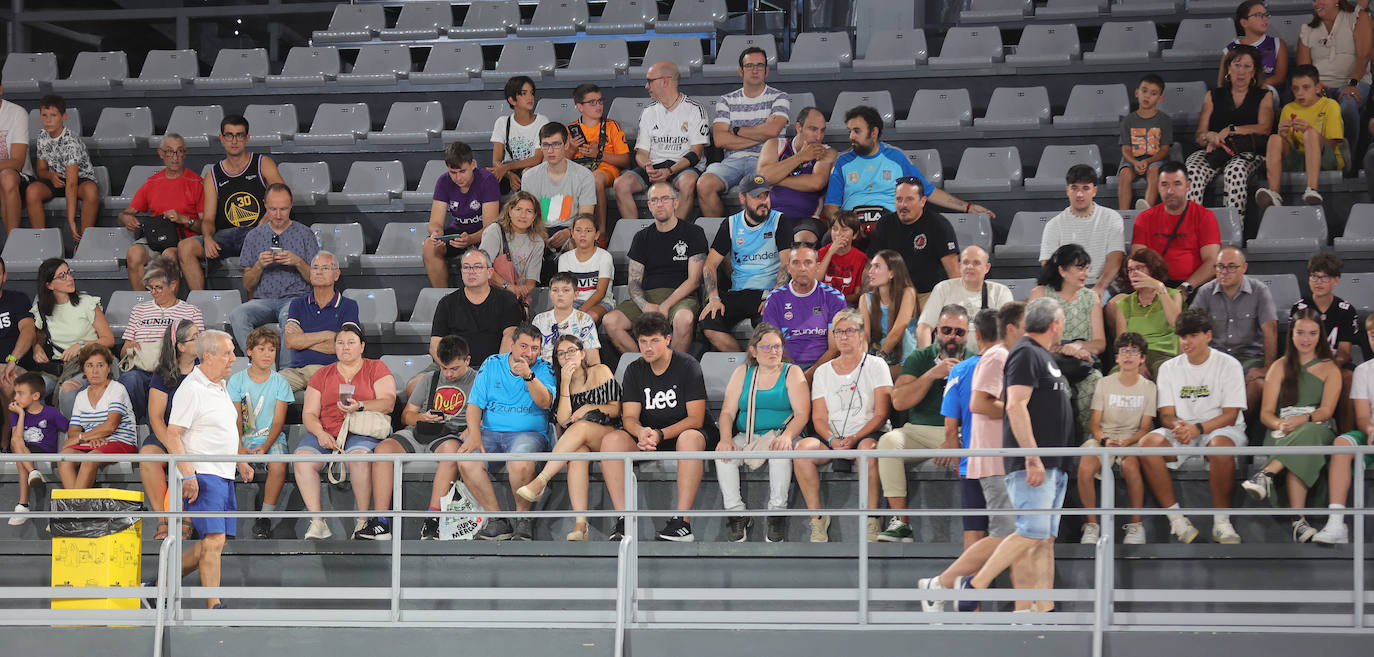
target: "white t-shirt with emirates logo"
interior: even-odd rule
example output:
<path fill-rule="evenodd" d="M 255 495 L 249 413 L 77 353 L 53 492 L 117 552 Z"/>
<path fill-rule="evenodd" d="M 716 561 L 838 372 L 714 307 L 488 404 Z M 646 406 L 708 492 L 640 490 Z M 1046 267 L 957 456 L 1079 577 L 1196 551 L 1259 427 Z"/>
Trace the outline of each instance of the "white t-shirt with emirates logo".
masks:
<path fill-rule="evenodd" d="M 707 145 L 709 141 L 708 133 L 710 128 L 704 109 L 684 94 L 671 110 L 656 102 L 644 108 L 641 114 L 636 149 L 648 151 L 650 164 L 679 160 L 694 145 Z"/>

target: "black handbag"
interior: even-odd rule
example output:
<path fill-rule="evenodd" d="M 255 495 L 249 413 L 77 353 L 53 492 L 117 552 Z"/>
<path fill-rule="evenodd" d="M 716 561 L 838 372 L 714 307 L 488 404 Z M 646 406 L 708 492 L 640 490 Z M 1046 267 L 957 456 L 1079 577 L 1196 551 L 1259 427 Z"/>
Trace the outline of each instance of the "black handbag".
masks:
<path fill-rule="evenodd" d="M 151 215 L 140 220 L 143 231 L 143 235 L 147 242 L 148 246 L 156 252 L 161 252 L 177 246 L 180 240 L 180 236 L 176 227 L 171 221 L 160 215 Z"/>

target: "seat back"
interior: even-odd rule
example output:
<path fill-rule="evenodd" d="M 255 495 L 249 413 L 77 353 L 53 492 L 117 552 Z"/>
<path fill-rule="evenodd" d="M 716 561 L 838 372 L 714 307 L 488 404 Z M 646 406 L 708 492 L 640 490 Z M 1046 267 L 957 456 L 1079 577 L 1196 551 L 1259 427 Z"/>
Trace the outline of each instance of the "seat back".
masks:
<path fill-rule="evenodd" d="M 720 23 L 727 18 L 726 7 L 724 0 L 678 0 L 672 4 L 668 19 L 671 22 L 697 22 Z"/>
<path fill-rule="evenodd" d="M 1012 294 L 1014 301 L 1026 301 L 1030 292 L 1036 285 L 1036 279 L 1032 278 L 1020 278 L 1018 279 L 996 279 L 996 282 L 1000 283 L 1006 286 Z"/>
<path fill-rule="evenodd" d="M 187 302 L 195 306 L 201 310 L 205 324 L 207 328 L 218 328 L 229 324 L 229 316 L 233 309 L 242 304 L 241 290 L 235 289 L 225 290 L 193 290 L 188 293 Z"/>
<path fill-rule="evenodd" d="M 114 290 L 111 295 L 108 302 L 103 308 L 105 316 L 117 338 L 121 335 L 131 313 L 132 308 L 138 304 L 152 299 L 151 293 L 144 291 Z"/>
<path fill-rule="evenodd" d="M 731 377 L 736 368 L 746 363 L 747 354 L 740 352 L 707 352 L 702 355 L 700 362 L 703 377 L 706 384 L 708 407 L 714 414 L 718 412 L 723 404 L 725 391 Z"/>
<path fill-rule="evenodd" d="M 443 113 L 442 106 L 438 100 L 427 102 L 394 102 L 389 110 L 383 133 L 416 133 L 423 132 L 438 135 L 443 129 Z"/>
<path fill-rule="evenodd" d="M 1175 124 L 1196 125 L 1204 98 L 1209 86 L 1206 82 L 1196 80 L 1185 82 L 1167 82 L 1165 90 L 1158 106 L 1159 110 L 1169 115 Z"/>
<path fill-rule="evenodd" d="M 908 114 L 907 122 L 916 124 L 925 123 L 941 126 L 966 126 L 972 124 L 973 119 L 971 100 L 967 89 L 936 89 L 922 88 L 915 93 Z"/>
<path fill-rule="evenodd" d="M 1041 122 L 1050 121 L 1050 106 L 1047 89 L 1041 85 L 1033 87 L 999 87 L 992 93 L 984 119 L 992 121 L 1013 121 L 1033 118 Z"/>
<path fill-rule="evenodd" d="M 441 299 L 453 292 L 457 288 L 426 288 L 419 290 L 409 321 L 414 322 L 432 322 L 438 303 Z"/>
<path fill-rule="evenodd" d="M 604 70 L 609 77 L 629 67 L 628 45 L 624 39 L 581 39 L 575 45 L 567 68 L 577 70 Z"/>
<path fill-rule="evenodd" d="M 644 108 L 653 102 L 646 97 L 628 97 L 622 96 L 612 100 L 607 116 L 619 123 L 629 139 L 633 139 L 637 134 L 640 117 Z"/>
<path fill-rule="evenodd" d="M 787 63 L 796 64 L 849 65 L 853 60 L 853 52 L 847 32 L 803 32 L 798 35 L 793 44 L 792 54 Z"/>
<path fill-rule="evenodd" d="M 962 251 L 965 247 L 975 245 L 981 247 L 985 252 L 992 254 L 994 237 L 990 216 L 980 213 L 944 213 L 954 230 L 958 247 Z"/>
<path fill-rule="evenodd" d="M 428 195 L 432 193 L 440 177 L 447 173 L 447 168 L 446 163 L 442 160 L 430 160 L 426 162 L 414 191 L 421 192 Z"/>
<path fill-rule="evenodd" d="M 928 48 L 924 30 L 912 28 L 910 29 L 890 29 L 875 31 L 869 40 L 863 58 L 869 60 L 913 60 L 917 62 L 925 61 L 928 57 Z"/>
<path fill-rule="evenodd" d="M 1307 238 L 1317 237 L 1320 243 L 1325 244 L 1328 234 L 1327 225 L 1322 208 L 1318 206 L 1271 206 L 1264 211 L 1256 236 L 1258 240 L 1274 239 Z"/>
<path fill-rule="evenodd" d="M 309 133 L 319 135 L 350 134 L 356 136 L 361 136 L 365 134 L 371 129 L 369 107 L 364 103 L 321 103 L 317 108 Z"/>
<path fill-rule="evenodd" d="M 576 28 L 584 27 L 588 21 L 589 14 L 586 0 L 558 0 L 541 2 L 537 5 L 529 25 L 537 27 L 565 27 L 570 26 Z"/>
<path fill-rule="evenodd" d="M 434 44 L 431 48 L 423 70 L 429 73 L 441 73 L 455 71 L 463 71 L 470 75 L 480 75 L 484 67 L 483 57 L 480 44 L 456 42 Z"/>
<path fill-rule="evenodd" d="M 281 76 L 310 76 L 323 75 L 327 77 L 337 76 L 341 69 L 340 58 L 338 48 L 331 46 L 297 46 L 291 48 L 281 70 Z"/>
<path fill-rule="evenodd" d="M 1334 294 L 1355 306 L 1360 313 L 1366 315 L 1374 311 L 1374 273 L 1351 273 L 1347 272 L 1342 275 L 1339 283 L 1334 288 Z M 1286 312 L 1286 306 L 1280 312 Z"/>
<path fill-rule="evenodd" d="M 269 73 L 268 55 L 264 48 L 251 48 L 249 49 L 224 49 L 219 51 L 214 62 L 209 78 L 240 78 L 244 77 L 263 78 Z"/>
<path fill-rule="evenodd" d="M 737 69 L 739 56 L 746 48 L 757 47 L 764 50 L 770 67 L 775 66 L 777 62 L 776 44 L 774 38 L 771 34 L 752 35 L 742 34 L 729 34 L 723 38 L 717 50 L 713 63 L 723 66 L 728 66 L 732 69 Z"/>
<path fill-rule="evenodd" d="M 1181 53 L 1197 54 L 1206 53 L 1213 54 L 1221 52 L 1229 42 L 1237 37 L 1232 17 L 1218 18 L 1187 18 L 1180 21 L 1171 50 Z"/>
<path fill-rule="evenodd" d="M 398 159 L 389 161 L 356 161 L 351 164 L 349 172 L 341 191 L 346 194 L 386 192 L 393 196 L 398 196 L 405 190 L 405 181 L 403 165 Z"/>
<path fill-rule="evenodd" d="M 985 60 L 989 62 L 1001 61 L 1003 54 L 1003 43 L 1000 30 L 992 26 L 969 27 L 965 26 L 950 27 L 946 34 L 939 56 L 940 58 L 973 59 Z"/>
<path fill-rule="evenodd" d="M 911 163 L 916 166 L 928 182 L 938 188 L 942 186 L 944 178 L 942 162 L 939 149 L 930 149 L 908 150 L 904 151 Z"/>
<path fill-rule="evenodd" d="M 579 120 L 580 114 L 571 98 L 542 98 L 536 102 L 535 113 L 551 120 L 567 124 Z"/>
<path fill-rule="evenodd" d="M 874 107 L 882 118 L 885 127 L 892 127 L 895 123 L 895 113 L 891 93 L 887 90 L 875 91 L 843 91 L 838 93 L 827 126 L 827 131 L 834 132 L 846 132 L 844 114 L 854 107 L 867 106 Z"/>
<path fill-rule="evenodd" d="M 556 63 L 552 41 L 545 40 L 522 39 L 508 42 L 503 47 L 495 68 L 496 72 L 527 72 L 538 71 L 544 73 L 553 72 Z"/>
<path fill-rule="evenodd" d="M 129 168 L 120 196 L 132 198 L 140 187 L 146 182 L 148 178 L 160 171 L 164 167 L 153 165 L 134 165 Z"/>
<path fill-rule="evenodd" d="M 351 288 L 343 292 L 344 296 L 357 302 L 359 306 L 359 317 L 366 323 L 392 323 L 396 321 L 398 314 L 397 301 L 394 288 Z"/>
<path fill-rule="evenodd" d="M 85 51 L 77 54 L 70 75 L 65 79 L 69 81 L 90 80 L 122 80 L 128 77 L 128 62 L 126 53 L 122 51 L 101 51 L 97 52 Z"/>
<path fill-rule="evenodd" d="M 192 79 L 198 76 L 199 72 L 198 58 L 195 50 L 149 50 L 145 59 L 138 78 L 151 80 L 176 78 L 183 79 Z"/>
<path fill-rule="evenodd" d="M 42 261 L 48 258 L 62 257 L 63 253 L 61 231 L 57 228 L 32 229 L 28 228 L 17 228 L 9 232 L 0 255 L 6 263 L 6 270 L 10 272 L 36 272 Z"/>
<path fill-rule="evenodd" d="M 1158 37 L 1155 23 L 1151 21 L 1127 21 L 1123 22 L 1107 22 L 1103 24 L 1092 52 L 1099 54 L 1130 53 L 1141 53 L 1152 54 L 1158 51 Z"/>
<path fill-rule="evenodd" d="M 165 133 L 177 133 L 188 139 L 200 138 L 210 142 L 216 139 L 220 132 L 220 123 L 224 116 L 223 108 L 219 105 L 197 106 L 179 106 L 174 107 Z"/>
<path fill-rule="evenodd" d="M 332 189 L 328 164 L 322 162 L 278 163 L 278 170 L 284 181 L 293 191 L 293 203 L 300 205 L 313 205 Z"/>
<path fill-rule="evenodd" d="M 1291 306 L 1302 298 L 1301 290 L 1296 275 L 1290 273 L 1276 274 L 1262 274 L 1246 273 L 1248 277 L 1259 280 L 1268 287 L 1272 301 L 1280 316 L 1280 325 L 1287 325 L 1287 311 Z"/>
<path fill-rule="evenodd" d="M 361 224 L 354 222 L 349 223 L 317 223 L 311 226 L 321 250 L 328 251 L 336 256 L 340 268 L 345 268 L 360 257 L 365 251 L 365 238 Z"/>
<path fill-rule="evenodd" d="M 387 223 L 379 240 L 376 255 L 410 255 L 419 253 L 424 241 L 429 236 L 427 223 Z"/>
<path fill-rule="evenodd" d="M 298 129 L 298 119 L 295 104 L 266 105 L 260 104 L 251 104 L 245 108 L 243 116 L 249 123 L 251 127 L 250 141 L 255 136 L 270 136 L 289 137 L 295 135 Z"/>
<path fill-rule="evenodd" d="M 1036 171 L 1036 178 L 1058 178 L 1061 182 L 1070 167 L 1081 164 L 1085 164 L 1093 168 L 1099 181 L 1103 178 L 1103 165 L 1100 153 L 1096 143 L 1087 145 L 1048 145 L 1043 149 Z"/>
<path fill-rule="evenodd" d="M 4 65 L 0 70 L 0 83 L 12 92 L 20 89 L 37 91 L 43 83 L 50 83 L 57 78 L 58 72 L 57 58 L 53 52 L 42 53 L 9 53 L 6 57 Z"/>
<path fill-rule="evenodd" d="M 480 2 L 472 2 L 462 24 L 463 28 L 501 28 L 509 30 L 520 24 L 519 6 L 516 2 L 508 0 L 489 0 Z"/>
<path fill-rule="evenodd" d="M 1071 24 L 1027 24 L 1015 49 L 1015 55 L 1019 57 L 1035 57 L 1066 56 L 1070 58 L 1077 57 L 1081 52 L 1081 46 L 1076 27 Z"/>
<path fill-rule="evenodd" d="M 409 2 L 403 4 L 394 27 L 398 29 L 415 29 L 444 28 L 453 25 L 453 18 L 450 2 Z"/>
<path fill-rule="evenodd" d="M 405 45 L 393 44 L 368 44 L 360 47 L 353 66 L 350 72 L 354 74 L 369 75 L 382 75 L 394 73 L 399 75 L 408 73 L 411 69 L 411 60 L 409 48 Z"/>
<path fill-rule="evenodd" d="M 1076 85 L 1072 88 L 1065 109 L 1063 117 L 1079 121 L 1089 121 L 1094 124 L 1111 125 L 1119 124 L 1121 118 L 1130 112 L 1130 103 L 1126 86 L 1120 83 L 1103 85 Z"/>
<path fill-rule="evenodd" d="M 967 147 L 962 154 L 955 178 L 947 181 L 945 187 L 953 193 L 957 190 L 975 190 L 982 191 L 1007 190 L 1023 181 L 1018 147 Z"/>
<path fill-rule="evenodd" d="M 459 131 L 478 131 L 485 130 L 489 133 L 495 117 L 508 113 L 510 109 L 508 104 L 503 98 L 498 100 L 471 100 L 465 101 L 455 129 Z"/>
<path fill-rule="evenodd" d="M 433 359 L 428 354 L 406 355 L 396 355 L 389 354 L 381 356 L 381 360 L 392 374 L 398 388 L 402 388 L 413 378 L 419 374 L 433 363 Z"/>
<path fill-rule="evenodd" d="M 1013 217 L 1008 233 L 1007 244 L 1026 245 L 1039 245 L 1045 226 L 1051 218 L 1057 215 L 1059 211 L 1017 211 Z"/>
<path fill-rule="evenodd" d="M 617 269 L 625 266 L 628 262 L 628 251 L 632 244 L 634 236 L 641 230 L 653 224 L 654 220 L 650 219 L 623 219 L 616 222 L 614 229 L 608 244 L 607 251 L 611 254 Z"/>
<path fill-rule="evenodd" d="M 654 37 L 650 41 L 643 57 L 644 67 L 659 61 L 670 61 L 677 65 L 684 77 L 691 71 L 702 67 L 703 57 L 701 41 L 696 38 Z"/>
<path fill-rule="evenodd" d="M 105 107 L 101 111 L 92 137 L 97 140 L 104 138 L 127 138 L 132 137 L 141 139 L 151 136 L 153 129 L 152 110 L 147 107 L 119 108 L 115 107 Z"/>

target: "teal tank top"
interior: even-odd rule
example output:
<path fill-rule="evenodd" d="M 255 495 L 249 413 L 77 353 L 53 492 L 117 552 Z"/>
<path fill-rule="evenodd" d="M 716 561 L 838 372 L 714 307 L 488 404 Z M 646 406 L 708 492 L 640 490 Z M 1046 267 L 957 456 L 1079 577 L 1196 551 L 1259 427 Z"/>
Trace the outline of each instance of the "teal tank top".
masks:
<path fill-rule="evenodd" d="M 757 390 L 755 394 L 754 423 L 754 432 L 756 436 L 771 431 L 783 429 L 793 414 L 786 384 L 786 380 L 791 364 L 784 363 L 776 383 L 770 388 Z M 739 400 L 739 410 L 735 422 L 737 432 L 742 434 L 747 428 L 747 412 L 750 389 L 757 367 L 748 367 L 746 376 Z"/>

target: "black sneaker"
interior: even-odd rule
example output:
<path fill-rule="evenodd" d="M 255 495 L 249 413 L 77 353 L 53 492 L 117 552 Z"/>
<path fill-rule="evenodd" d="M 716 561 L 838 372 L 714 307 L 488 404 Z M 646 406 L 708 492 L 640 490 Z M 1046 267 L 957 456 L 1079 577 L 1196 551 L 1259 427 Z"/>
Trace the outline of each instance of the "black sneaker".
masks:
<path fill-rule="evenodd" d="M 674 516 L 666 523 L 664 528 L 656 536 L 656 540 L 676 542 L 694 542 L 695 538 L 689 523 L 678 516 Z"/>
<path fill-rule="evenodd" d="M 532 519 L 528 518 L 520 518 L 515 520 L 514 524 L 514 528 L 511 539 L 521 541 L 532 541 Z"/>
<path fill-rule="evenodd" d="M 511 538 L 513 533 L 511 523 L 506 518 L 495 518 L 489 520 L 473 537 L 479 540 L 487 540 L 492 541 L 507 540 Z"/>
<path fill-rule="evenodd" d="M 363 528 L 356 532 L 353 537 L 355 539 L 370 540 L 381 540 L 383 541 L 391 539 L 391 532 L 388 525 L 377 518 L 369 518 Z"/>
<path fill-rule="evenodd" d="M 617 517 L 613 530 L 608 537 L 608 541 L 619 541 L 623 539 L 625 535 L 625 517 Z"/>
<path fill-rule="evenodd" d="M 747 531 L 752 525 L 752 517 L 742 516 L 734 516 L 727 519 L 727 541 L 732 542 L 745 542 L 747 539 Z"/>
<path fill-rule="evenodd" d="M 439 520 L 436 516 L 435 518 L 426 518 L 423 524 L 420 536 L 422 540 L 439 540 Z"/>
<path fill-rule="evenodd" d="M 220 610 L 227 609 L 226 603 L 222 602 L 216 604 L 211 608 L 214 610 Z"/>
<path fill-rule="evenodd" d="M 271 536 L 271 523 L 269 519 L 265 518 L 260 518 L 255 520 L 253 527 L 253 534 L 256 539 L 269 539 Z"/>
<path fill-rule="evenodd" d="M 787 529 L 786 517 L 768 517 L 767 526 L 766 542 L 773 543 L 785 542 Z"/>

